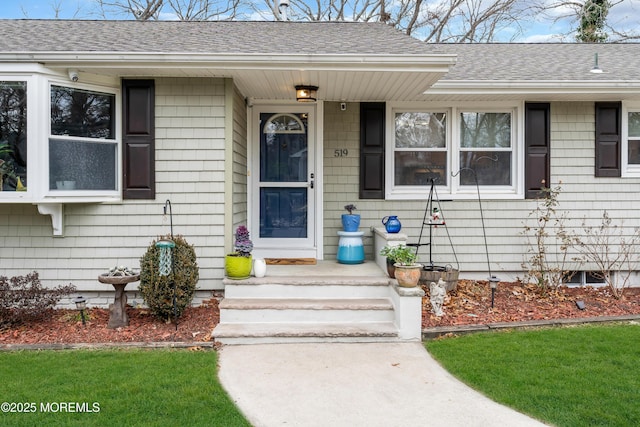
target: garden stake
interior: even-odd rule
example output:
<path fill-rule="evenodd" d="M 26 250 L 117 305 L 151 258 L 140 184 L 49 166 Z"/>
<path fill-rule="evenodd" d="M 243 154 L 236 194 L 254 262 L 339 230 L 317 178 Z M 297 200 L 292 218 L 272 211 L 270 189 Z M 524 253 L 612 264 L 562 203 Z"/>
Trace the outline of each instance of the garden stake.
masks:
<path fill-rule="evenodd" d="M 170 251 L 175 247 L 175 243 L 173 240 L 173 230 L 172 209 L 170 200 L 167 199 L 163 208 L 164 218 L 167 214 L 167 206 L 169 211 L 170 225 L 170 239 L 165 239 L 159 240 L 155 245 L 160 249 L 159 270 L 161 276 L 167 276 L 171 273 L 171 278 L 170 278 L 173 289 L 173 295 L 172 299 L 175 325 L 176 331 L 178 327 L 177 312 L 177 289 L 174 275 L 172 274 L 174 267 L 174 260 Z"/>
<path fill-rule="evenodd" d="M 463 167 L 454 174 L 452 174 L 452 178 L 456 176 L 461 173 L 460 172 L 464 170 L 472 172 L 476 186 L 480 214 L 482 226 L 487 263 L 489 275 L 488 281 L 489 279 L 492 294 L 491 307 L 494 307 L 495 292 L 497 285 L 497 283 L 501 280 L 492 274 L 491 270 L 485 225 L 481 200 L 478 180 L 477 179 L 477 175 L 474 169 Z M 498 158 L 494 159 L 487 157 L 481 157 L 476 160 L 486 158 L 493 161 L 497 161 Z"/>

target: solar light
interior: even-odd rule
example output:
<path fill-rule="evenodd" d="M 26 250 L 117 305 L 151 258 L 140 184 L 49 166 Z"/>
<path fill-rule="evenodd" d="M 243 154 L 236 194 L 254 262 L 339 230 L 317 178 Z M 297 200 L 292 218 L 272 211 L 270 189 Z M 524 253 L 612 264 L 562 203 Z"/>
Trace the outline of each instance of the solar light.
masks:
<path fill-rule="evenodd" d="M 83 326 L 86 326 L 86 321 L 84 311 L 86 308 L 86 298 L 82 296 L 77 296 L 79 297 L 74 298 L 73 302 L 76 304 L 76 309 L 80 310 L 82 322 Z"/>

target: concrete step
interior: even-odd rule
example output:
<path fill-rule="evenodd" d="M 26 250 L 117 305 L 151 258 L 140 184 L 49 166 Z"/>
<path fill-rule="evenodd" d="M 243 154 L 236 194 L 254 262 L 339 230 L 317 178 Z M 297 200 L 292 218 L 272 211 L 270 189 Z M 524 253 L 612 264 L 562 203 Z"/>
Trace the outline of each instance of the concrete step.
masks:
<path fill-rule="evenodd" d="M 382 298 L 376 299 L 371 298 L 327 299 L 316 298 L 290 299 L 260 298 L 256 299 L 238 298 L 226 298 L 220 304 L 220 323 L 291 323 L 296 322 L 337 323 L 384 322 L 392 322 L 394 318 L 393 306 L 390 300 Z"/>
<path fill-rule="evenodd" d="M 224 344 L 245 344 L 278 343 L 329 342 L 385 342 L 398 341 L 398 328 L 391 322 L 354 323 L 267 323 L 245 324 L 229 324 L 221 323 L 217 325 L 212 334 L 216 342 Z"/>
<path fill-rule="evenodd" d="M 225 298 L 272 298 L 276 299 L 283 298 L 318 298 L 322 299 L 337 298 L 386 298 L 388 294 L 388 288 L 391 279 L 384 277 L 312 276 L 269 276 L 261 278 L 253 277 L 241 280 L 224 279 L 225 291 Z"/>

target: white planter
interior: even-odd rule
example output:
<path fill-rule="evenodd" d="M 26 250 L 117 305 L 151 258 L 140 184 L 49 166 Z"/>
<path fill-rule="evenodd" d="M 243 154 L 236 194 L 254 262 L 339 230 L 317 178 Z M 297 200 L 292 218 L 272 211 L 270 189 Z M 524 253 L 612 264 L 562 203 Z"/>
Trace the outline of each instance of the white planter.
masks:
<path fill-rule="evenodd" d="M 254 262 L 253 268 L 255 277 L 264 277 L 266 273 L 266 261 L 263 259 L 255 259 Z"/>

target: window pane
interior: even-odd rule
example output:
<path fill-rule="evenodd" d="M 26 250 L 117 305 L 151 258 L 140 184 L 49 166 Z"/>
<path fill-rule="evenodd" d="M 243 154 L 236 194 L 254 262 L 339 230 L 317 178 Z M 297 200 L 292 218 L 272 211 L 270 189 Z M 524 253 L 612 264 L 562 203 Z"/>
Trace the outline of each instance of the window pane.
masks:
<path fill-rule="evenodd" d="M 640 112 L 629 112 L 628 115 L 628 137 L 640 137 Z"/>
<path fill-rule="evenodd" d="M 436 185 L 447 185 L 447 153 L 442 151 L 438 152 L 420 151 L 416 152 L 402 151 L 397 151 L 395 154 L 395 185 L 429 185 L 434 178 Z"/>
<path fill-rule="evenodd" d="M 15 81 L 0 81 L 0 191 L 12 191 L 24 189 L 27 185 L 27 83 Z M 18 185 L 19 180 L 22 186 Z"/>
<path fill-rule="evenodd" d="M 49 188 L 53 190 L 116 190 L 117 186 L 116 175 L 117 168 L 116 163 L 117 156 L 116 151 L 117 143 L 98 143 L 68 140 L 50 140 L 49 142 Z"/>
<path fill-rule="evenodd" d="M 402 113 L 397 113 L 395 117 L 395 140 L 396 148 L 442 148 L 446 147 L 446 113 L 407 112 Z"/>
<path fill-rule="evenodd" d="M 631 164 L 640 164 L 640 140 L 628 140 L 628 163 Z"/>
<path fill-rule="evenodd" d="M 511 146 L 511 113 L 492 113 L 470 112 L 463 112 L 460 116 L 460 131 L 461 147 L 466 148 L 505 148 Z"/>
<path fill-rule="evenodd" d="M 95 92 L 59 86 L 51 86 L 51 134 L 93 138 L 115 139 L 115 96 L 111 94 Z"/>
<path fill-rule="evenodd" d="M 298 129 L 301 123 L 307 127 L 307 117 L 303 114 L 284 114 L 272 120 L 267 120 L 274 114 L 268 113 L 261 115 L 262 125 L 260 148 L 260 180 L 264 182 L 307 182 L 307 136 L 306 129 Z M 289 118 L 285 123 L 278 118 L 283 120 Z"/>
<path fill-rule="evenodd" d="M 460 185 L 475 185 L 474 173 L 469 170 L 474 170 L 479 185 L 493 185 L 510 186 L 512 182 L 511 177 L 511 152 L 479 151 L 461 152 L 460 157 L 461 166 L 460 181 Z"/>
<path fill-rule="evenodd" d="M 307 192 L 306 188 L 286 188 L 264 187 L 260 189 L 260 238 L 307 238 Z"/>

